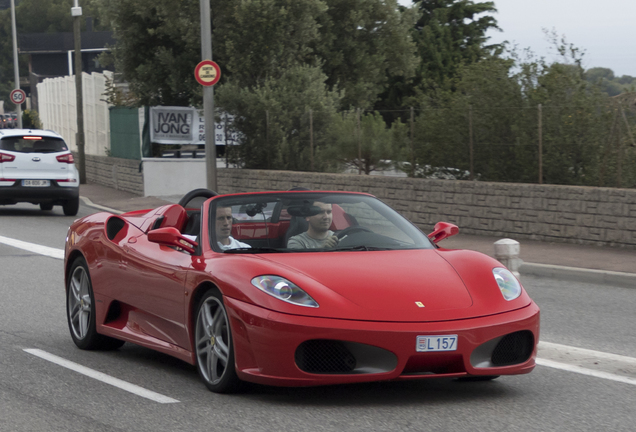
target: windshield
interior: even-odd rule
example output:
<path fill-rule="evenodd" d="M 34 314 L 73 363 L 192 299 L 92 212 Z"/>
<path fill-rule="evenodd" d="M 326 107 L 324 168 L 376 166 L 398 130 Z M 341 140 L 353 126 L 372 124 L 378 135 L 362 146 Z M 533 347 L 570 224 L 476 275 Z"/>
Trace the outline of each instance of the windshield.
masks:
<path fill-rule="evenodd" d="M 425 234 L 398 213 L 376 198 L 365 195 L 347 193 L 290 192 L 284 193 L 248 194 L 215 198 L 210 205 L 210 231 L 212 248 L 218 252 L 233 253 L 314 252 L 425 249 L 435 248 Z"/>
<path fill-rule="evenodd" d="M 6 137 L 0 140 L 0 150 L 12 151 L 22 153 L 52 153 L 65 151 L 69 150 L 63 139 L 58 138 L 34 136 L 12 136 L 10 137 Z"/>

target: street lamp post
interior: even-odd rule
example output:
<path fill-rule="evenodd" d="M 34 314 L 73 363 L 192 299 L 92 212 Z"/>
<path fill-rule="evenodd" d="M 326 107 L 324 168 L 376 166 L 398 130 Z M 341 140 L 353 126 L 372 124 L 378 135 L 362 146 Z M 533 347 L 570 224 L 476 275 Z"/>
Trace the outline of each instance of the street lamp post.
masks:
<path fill-rule="evenodd" d="M 85 148 L 84 141 L 83 101 L 82 82 L 81 37 L 81 23 L 82 9 L 78 4 L 78 0 L 74 0 L 74 7 L 71 8 L 71 14 L 73 17 L 74 43 L 75 53 L 75 71 L 76 97 L 77 123 L 76 143 L 78 152 L 78 166 L 79 170 L 80 184 L 86 184 Z"/>

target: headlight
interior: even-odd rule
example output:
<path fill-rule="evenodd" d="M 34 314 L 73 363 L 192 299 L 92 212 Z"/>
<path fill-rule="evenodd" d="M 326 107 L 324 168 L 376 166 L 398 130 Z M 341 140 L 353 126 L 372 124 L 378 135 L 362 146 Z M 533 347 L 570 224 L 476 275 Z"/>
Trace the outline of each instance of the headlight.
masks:
<path fill-rule="evenodd" d="M 251 282 L 254 286 L 266 293 L 283 301 L 296 305 L 315 308 L 319 307 L 318 303 L 299 287 L 286 279 L 279 276 L 268 275 L 264 275 L 253 278 Z"/>
<path fill-rule="evenodd" d="M 493 269 L 493 274 L 496 281 L 499 287 L 504 298 L 509 301 L 518 298 L 520 295 L 522 290 L 520 284 L 513 274 L 508 270 L 504 268 L 498 267 Z"/>

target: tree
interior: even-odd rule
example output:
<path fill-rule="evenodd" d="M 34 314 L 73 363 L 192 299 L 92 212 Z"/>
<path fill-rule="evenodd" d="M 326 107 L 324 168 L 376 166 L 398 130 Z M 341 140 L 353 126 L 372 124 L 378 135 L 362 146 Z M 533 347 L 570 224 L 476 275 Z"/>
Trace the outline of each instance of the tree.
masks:
<path fill-rule="evenodd" d="M 492 46 L 486 46 L 487 39 L 486 32 L 490 29 L 498 29 L 495 18 L 486 14 L 497 12 L 493 2 L 480 2 L 476 3 L 470 0 L 429 0 L 420 2 L 420 8 L 422 15 L 415 27 L 416 34 L 415 39 L 422 62 L 418 71 L 423 85 L 442 85 L 449 79 L 454 77 L 459 66 L 465 63 L 474 63 L 484 58 Z"/>
<path fill-rule="evenodd" d="M 412 76 L 418 63 L 415 53 L 416 48 L 411 36 L 410 31 L 418 17 L 414 9 L 399 10 L 395 0 L 325 0 L 328 7 L 318 20 L 320 27 L 320 41 L 316 45 L 316 55 L 324 61 L 323 69 L 327 75 L 329 88 L 341 88 L 344 92 L 342 108 L 371 108 L 376 102 L 380 94 L 387 90 L 391 76 L 399 76 L 407 79 Z"/>
<path fill-rule="evenodd" d="M 301 170 L 310 170 L 311 166 L 309 110 L 311 110 L 313 123 L 315 155 L 319 154 L 328 142 L 330 128 L 336 115 L 341 96 L 338 92 L 329 91 L 325 83 L 327 78 L 318 67 L 300 65 L 289 68 L 281 77 L 268 77 L 264 83 L 253 88 L 247 88 L 235 83 L 229 83 L 219 89 L 218 100 L 225 110 L 235 115 L 236 120 L 234 126 L 242 136 L 241 159 L 247 168 Z"/>
<path fill-rule="evenodd" d="M 244 87 L 253 88 L 263 85 L 267 80 L 278 79 L 291 69 L 301 65 L 320 67 L 320 59 L 316 57 L 312 45 L 317 43 L 319 36 L 318 17 L 326 11 L 327 7 L 323 0 L 252 0 L 238 2 L 215 19 L 214 37 L 220 61 L 227 72 L 229 80 Z"/>
<path fill-rule="evenodd" d="M 415 126 L 416 168 L 415 175 L 425 177 L 454 172 L 453 177 L 467 178 L 471 165 L 471 151 L 469 144 L 472 138 L 473 146 L 473 175 L 477 178 L 494 181 L 515 181 L 528 180 L 526 168 L 536 174 L 536 167 L 533 163 L 536 159 L 525 145 L 528 140 L 527 129 L 521 127 L 524 120 L 524 103 L 519 83 L 510 75 L 515 61 L 492 56 L 477 63 L 461 65 L 451 86 L 456 90 L 438 91 L 420 106 Z"/>
<path fill-rule="evenodd" d="M 368 175 L 373 171 L 384 169 L 394 166 L 398 160 L 402 160 L 408 140 L 406 125 L 397 120 L 389 129 L 379 112 L 361 113 L 357 110 L 346 112 L 334 122 L 330 141 L 322 156 L 327 167 L 337 172 L 345 168 L 352 168 Z"/>
<path fill-rule="evenodd" d="M 141 105 L 189 106 L 196 100 L 196 91 L 200 90 L 193 73 L 194 68 L 200 60 L 200 24 L 199 2 L 192 0 L 104 0 L 104 10 L 114 30 L 117 43 L 113 48 L 116 70 L 121 73 Z"/>
<path fill-rule="evenodd" d="M 73 4 L 73 0 L 22 0 L 15 6 L 16 18 L 16 30 L 18 37 L 22 34 L 30 33 L 72 32 L 73 23 L 70 11 Z M 15 86 L 13 59 L 13 45 L 11 18 L 11 9 L 0 11 L 0 100 L 5 100 L 5 110 L 12 110 L 13 105 L 9 100 L 9 93 Z M 82 0 L 83 16 L 95 18 L 95 30 L 108 30 L 108 22 L 101 19 L 100 6 L 100 0 Z M 26 55 L 19 55 L 19 69 L 21 77 L 28 76 L 28 60 Z M 85 23 L 83 19 L 81 27 L 85 28 Z"/>
<path fill-rule="evenodd" d="M 593 82 L 597 82 L 601 80 L 607 80 L 611 81 L 615 79 L 614 73 L 611 69 L 607 68 L 595 67 L 597 68 L 591 68 L 586 71 L 586 77 L 588 81 Z"/>
<path fill-rule="evenodd" d="M 615 96 L 625 92 L 633 91 L 636 86 L 636 81 L 633 77 L 625 75 L 620 77 L 616 77 L 611 69 L 597 67 L 595 68 L 591 68 L 585 71 L 585 76 L 588 82 L 592 83 L 600 87 L 602 91 L 610 96 Z"/>
<path fill-rule="evenodd" d="M 465 65 L 480 61 L 494 53 L 499 54 L 502 47 L 498 45 L 487 45 L 486 32 L 490 29 L 498 29 L 496 21 L 490 14 L 496 12 L 493 2 L 482 2 L 476 3 L 470 0 L 424 0 L 417 3 L 419 7 L 419 18 L 410 32 L 416 45 L 419 64 L 412 79 L 392 76 L 388 90 L 381 95 L 381 99 L 376 105 L 376 109 L 391 110 L 399 109 L 405 106 L 417 106 L 428 98 L 435 98 L 434 93 L 450 89 L 461 65 Z"/>

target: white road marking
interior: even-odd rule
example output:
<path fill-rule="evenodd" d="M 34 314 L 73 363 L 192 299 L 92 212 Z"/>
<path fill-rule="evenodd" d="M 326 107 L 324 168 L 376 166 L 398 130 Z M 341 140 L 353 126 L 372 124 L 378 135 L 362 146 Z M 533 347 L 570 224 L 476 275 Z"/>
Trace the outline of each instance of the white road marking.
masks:
<path fill-rule="evenodd" d="M 45 246 L 33 243 L 23 241 L 2 236 L 0 236 L 0 242 L 7 245 L 39 254 L 57 259 L 64 259 L 64 250 Z"/>
<path fill-rule="evenodd" d="M 86 367 L 41 350 L 37 349 L 23 349 L 28 353 L 61 366 L 116 387 L 137 395 L 159 403 L 178 403 L 178 400 L 156 393 L 138 386 Z"/>
<path fill-rule="evenodd" d="M 636 358 L 598 351 L 580 348 L 576 347 L 542 341 L 539 344 L 539 351 L 545 351 L 549 349 L 558 350 L 579 356 L 586 356 L 593 357 L 597 359 L 610 360 L 621 362 L 629 363 L 636 366 Z"/>
<path fill-rule="evenodd" d="M 624 383 L 634 385 L 636 385 L 636 379 L 621 376 L 605 372 L 593 370 L 581 367 L 539 358 L 536 358 L 536 364 L 558 369 L 590 376 Z"/>
<path fill-rule="evenodd" d="M 547 342 L 540 342 L 538 346 L 538 356 L 536 360 L 537 364 L 562 370 L 633 385 L 636 385 L 636 358 L 586 349 Z"/>

